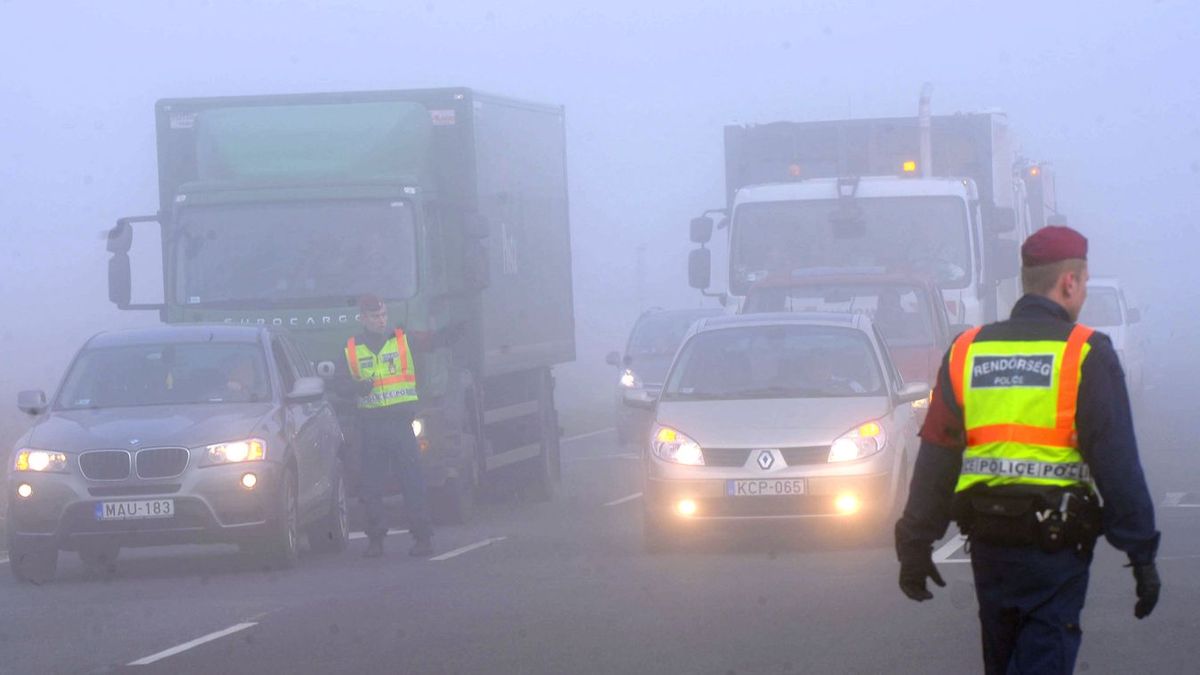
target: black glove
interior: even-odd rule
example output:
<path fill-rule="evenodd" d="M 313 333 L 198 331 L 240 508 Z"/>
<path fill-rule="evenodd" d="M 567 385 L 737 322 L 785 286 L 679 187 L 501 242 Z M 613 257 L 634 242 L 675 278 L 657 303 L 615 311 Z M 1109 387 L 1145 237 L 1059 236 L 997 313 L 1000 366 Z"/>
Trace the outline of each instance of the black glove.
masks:
<path fill-rule="evenodd" d="M 1150 615 L 1158 601 L 1161 588 L 1161 582 L 1154 562 L 1133 566 L 1133 573 L 1136 583 L 1136 593 L 1138 600 L 1135 606 L 1134 614 L 1137 619 L 1142 619 Z"/>
<path fill-rule="evenodd" d="M 932 547 L 927 545 L 922 547 L 910 547 L 901 556 L 901 564 L 899 580 L 899 586 L 903 593 L 911 599 L 919 602 L 933 598 L 933 594 L 926 588 L 926 579 L 931 579 L 940 587 L 946 587 L 945 583 L 932 560 Z"/>
<path fill-rule="evenodd" d="M 371 379 L 367 379 L 363 380 L 355 380 L 355 391 L 358 396 L 368 396 L 374 388 L 374 381 Z"/>

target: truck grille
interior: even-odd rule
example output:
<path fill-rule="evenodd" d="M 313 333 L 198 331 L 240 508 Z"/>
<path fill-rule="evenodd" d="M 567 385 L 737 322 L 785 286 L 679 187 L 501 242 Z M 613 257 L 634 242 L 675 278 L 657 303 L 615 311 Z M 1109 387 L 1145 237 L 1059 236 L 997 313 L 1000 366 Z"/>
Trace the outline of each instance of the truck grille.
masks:
<path fill-rule="evenodd" d="M 189 451 L 184 448 L 169 448 L 154 448 L 139 450 L 136 455 L 136 468 L 138 477 L 144 479 L 156 479 L 173 477 L 182 474 L 186 467 L 189 459 Z"/>
<path fill-rule="evenodd" d="M 122 480 L 129 477 L 131 460 L 129 452 L 122 450 L 96 450 L 82 453 L 79 457 L 79 463 L 82 474 L 90 480 Z"/>

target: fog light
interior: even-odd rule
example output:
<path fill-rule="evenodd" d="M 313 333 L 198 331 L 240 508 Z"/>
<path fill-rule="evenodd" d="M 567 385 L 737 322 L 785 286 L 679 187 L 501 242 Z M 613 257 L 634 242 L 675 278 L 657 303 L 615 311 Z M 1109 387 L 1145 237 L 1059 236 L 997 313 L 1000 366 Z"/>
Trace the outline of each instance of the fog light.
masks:
<path fill-rule="evenodd" d="M 840 514 L 849 515 L 858 512 L 861 506 L 860 501 L 854 494 L 844 494 L 838 496 L 835 500 L 835 507 Z"/>
<path fill-rule="evenodd" d="M 697 510 L 697 505 L 695 501 L 690 499 L 685 499 L 678 502 L 676 506 L 676 509 L 680 516 L 690 517 L 696 514 Z"/>
<path fill-rule="evenodd" d="M 245 473 L 241 478 L 241 484 L 247 489 L 252 489 L 256 486 L 257 482 L 257 478 L 256 474 L 252 473 Z"/>
<path fill-rule="evenodd" d="M 29 498 L 32 494 L 32 486 L 27 483 L 22 483 L 18 485 L 16 492 L 18 496 L 22 498 Z"/>

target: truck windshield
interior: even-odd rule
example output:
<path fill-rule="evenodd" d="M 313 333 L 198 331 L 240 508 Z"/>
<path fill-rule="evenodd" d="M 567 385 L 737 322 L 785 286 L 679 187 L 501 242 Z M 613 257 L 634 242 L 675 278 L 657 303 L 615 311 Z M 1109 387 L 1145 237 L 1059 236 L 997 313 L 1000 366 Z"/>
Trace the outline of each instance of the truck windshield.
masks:
<path fill-rule="evenodd" d="M 915 274 L 931 278 L 944 288 L 964 288 L 971 280 L 971 252 L 965 204 L 955 197 L 888 197 L 847 200 L 814 200 L 747 203 L 738 207 L 734 217 L 731 259 L 731 289 L 737 294 L 744 294 L 750 285 L 768 278 L 791 278 L 798 272 L 855 268 L 877 268 L 881 271 Z"/>
<path fill-rule="evenodd" d="M 410 297 L 416 290 L 415 235 L 411 208 L 405 201 L 318 201 L 188 207 L 182 210 L 174 243 L 176 299 L 182 304 L 254 308 L 291 306 L 297 307 L 334 302 L 339 304 L 367 292 L 394 298 Z"/>
<path fill-rule="evenodd" d="M 66 376 L 58 401 L 58 409 L 102 408 L 169 404 L 246 403 L 266 401 L 271 397 L 270 383 L 261 348 L 255 344 L 205 343 L 154 344 L 92 349 L 82 353 Z"/>

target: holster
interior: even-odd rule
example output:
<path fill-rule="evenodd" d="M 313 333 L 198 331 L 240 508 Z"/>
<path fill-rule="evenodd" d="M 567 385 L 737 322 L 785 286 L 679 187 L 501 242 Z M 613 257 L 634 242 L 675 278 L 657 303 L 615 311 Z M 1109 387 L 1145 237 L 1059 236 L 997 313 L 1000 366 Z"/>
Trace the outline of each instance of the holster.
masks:
<path fill-rule="evenodd" d="M 953 515 L 964 535 L 970 540 L 1005 547 L 1037 546 L 1048 554 L 1070 548 L 1089 556 L 1101 531 L 1101 511 L 1098 500 L 1090 489 L 1079 487 L 1066 488 L 1041 486 L 1006 485 L 993 487 L 977 486 L 957 494 L 953 503 Z"/>

